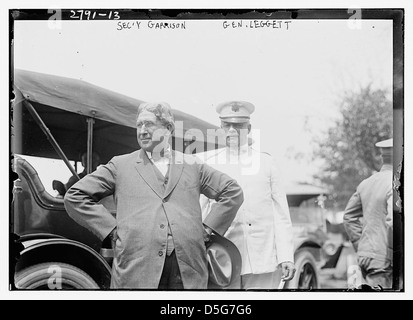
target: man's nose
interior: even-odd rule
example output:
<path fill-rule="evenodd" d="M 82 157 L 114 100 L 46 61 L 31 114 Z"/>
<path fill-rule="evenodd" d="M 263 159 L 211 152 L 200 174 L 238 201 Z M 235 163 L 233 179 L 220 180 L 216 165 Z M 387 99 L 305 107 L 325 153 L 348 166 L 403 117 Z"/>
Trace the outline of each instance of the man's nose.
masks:
<path fill-rule="evenodd" d="M 228 131 L 232 133 L 237 133 L 237 131 L 232 124 L 231 126 L 230 126 Z"/>

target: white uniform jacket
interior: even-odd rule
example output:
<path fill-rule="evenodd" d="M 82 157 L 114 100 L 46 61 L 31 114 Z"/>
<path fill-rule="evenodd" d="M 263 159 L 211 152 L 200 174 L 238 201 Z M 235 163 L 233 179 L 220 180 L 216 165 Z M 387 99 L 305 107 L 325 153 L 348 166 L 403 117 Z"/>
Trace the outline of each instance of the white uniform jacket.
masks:
<path fill-rule="evenodd" d="M 244 201 L 235 218 L 225 235 L 229 239 L 238 247 L 242 257 L 242 267 L 241 274 L 262 274 L 276 271 L 278 263 L 289 261 L 294 262 L 294 250 L 292 225 L 286 195 L 281 185 L 279 171 L 273 157 L 267 153 L 255 151 L 251 146 L 243 149 L 239 157 L 230 153 L 228 148 L 215 150 L 198 156 L 209 165 L 235 179 L 242 188 L 244 193 Z M 207 215 L 213 202 L 205 197 L 201 196 L 201 206 L 204 218 Z"/>

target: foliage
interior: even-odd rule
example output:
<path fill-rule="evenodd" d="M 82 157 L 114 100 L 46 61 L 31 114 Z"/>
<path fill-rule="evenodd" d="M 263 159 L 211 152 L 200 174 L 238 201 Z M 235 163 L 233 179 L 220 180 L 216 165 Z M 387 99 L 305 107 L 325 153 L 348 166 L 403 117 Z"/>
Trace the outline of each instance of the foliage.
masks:
<path fill-rule="evenodd" d="M 380 169 L 381 164 L 380 153 L 375 143 L 392 137 L 393 127 L 393 115 L 392 102 L 388 99 L 386 90 L 373 90 L 368 86 L 355 93 L 349 93 L 344 96 L 340 106 L 340 118 L 336 120 L 334 125 L 330 127 L 326 135 L 323 139 L 315 141 L 317 146 L 314 153 L 316 159 L 323 159 L 324 165 L 321 172 L 315 177 L 331 188 L 335 206 L 339 210 L 343 210 L 349 198 L 361 181 Z"/>

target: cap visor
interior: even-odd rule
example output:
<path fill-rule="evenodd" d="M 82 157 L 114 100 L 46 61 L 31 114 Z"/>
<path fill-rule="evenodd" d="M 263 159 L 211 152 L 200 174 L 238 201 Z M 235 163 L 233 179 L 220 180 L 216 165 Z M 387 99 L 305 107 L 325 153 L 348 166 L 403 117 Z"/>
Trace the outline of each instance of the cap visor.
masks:
<path fill-rule="evenodd" d="M 226 118 L 224 117 L 220 117 L 221 120 L 226 122 L 233 123 L 244 123 L 249 121 L 250 119 L 251 118 L 243 117 L 230 117 Z"/>

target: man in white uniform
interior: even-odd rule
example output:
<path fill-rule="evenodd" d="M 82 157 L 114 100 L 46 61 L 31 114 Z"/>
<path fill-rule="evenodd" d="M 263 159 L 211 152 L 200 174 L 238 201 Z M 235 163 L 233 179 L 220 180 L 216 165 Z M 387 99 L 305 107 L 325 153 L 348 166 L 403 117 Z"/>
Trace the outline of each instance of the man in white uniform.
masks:
<path fill-rule="evenodd" d="M 207 164 L 235 179 L 242 188 L 244 193 L 244 202 L 227 232 L 225 236 L 237 246 L 242 256 L 242 267 L 240 281 L 234 281 L 232 286 L 226 289 L 277 289 L 281 279 L 289 282 L 295 275 L 293 233 L 286 195 L 282 188 L 278 168 L 271 154 L 259 151 L 249 143 L 248 135 L 251 131 L 250 115 L 255 109 L 254 105 L 248 102 L 240 101 L 232 101 L 219 104 L 216 109 L 220 115 L 221 127 L 225 133 L 227 147 L 199 155 Z M 205 217 L 214 201 L 201 196 L 201 207 Z"/>

